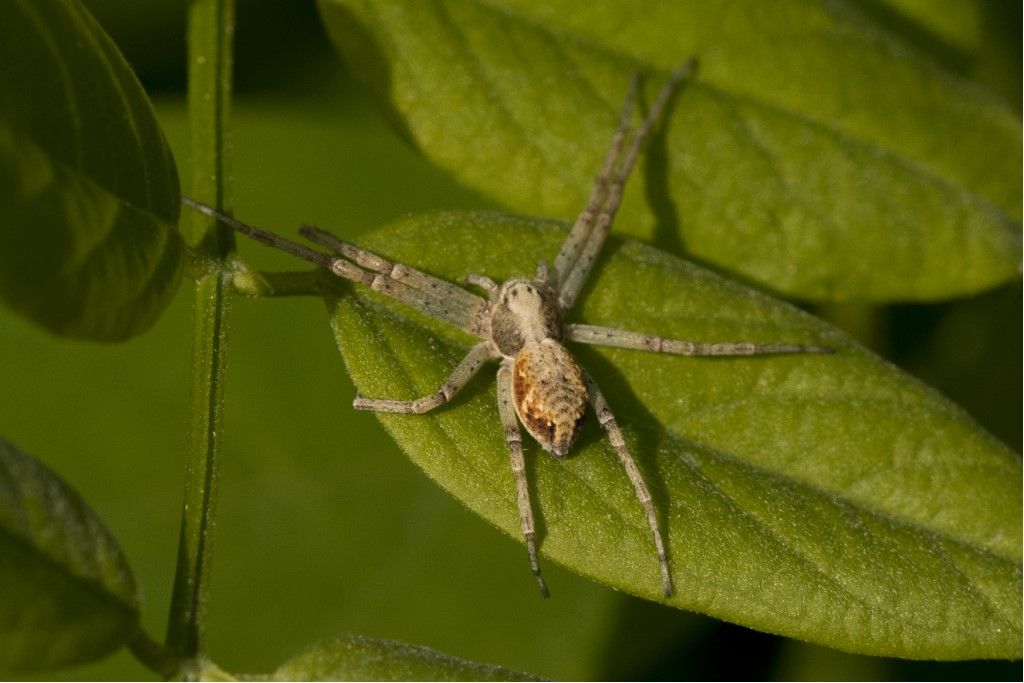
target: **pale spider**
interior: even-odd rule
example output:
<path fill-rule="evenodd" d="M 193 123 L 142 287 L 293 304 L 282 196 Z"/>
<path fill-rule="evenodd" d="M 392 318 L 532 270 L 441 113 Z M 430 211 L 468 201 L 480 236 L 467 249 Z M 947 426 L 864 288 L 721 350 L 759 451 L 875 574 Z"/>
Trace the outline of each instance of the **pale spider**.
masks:
<path fill-rule="evenodd" d="M 664 596 L 672 596 L 672 583 L 665 547 L 651 495 L 605 398 L 591 375 L 577 363 L 562 342 L 569 341 L 690 356 L 746 356 L 760 354 L 831 353 L 831 349 L 803 344 L 708 343 L 666 339 L 642 333 L 591 325 L 562 322 L 573 306 L 601 250 L 622 198 L 623 189 L 644 141 L 658 121 L 670 97 L 695 68 L 693 58 L 676 70 L 661 91 L 623 154 L 639 80 L 635 75 L 621 112 L 620 121 L 585 210 L 577 218 L 551 269 L 541 260 L 533 279 L 513 278 L 500 285 L 483 275 L 468 275 L 466 283 L 487 290 L 488 299 L 403 264 L 394 263 L 309 225 L 301 226 L 300 233 L 309 240 L 335 252 L 338 256 L 327 255 L 262 229 L 247 225 L 185 197 L 184 203 L 254 239 L 320 265 L 341 278 L 363 284 L 480 338 L 435 393 L 413 400 L 365 398 L 357 395 L 352 405 L 358 410 L 422 414 L 446 404 L 489 359 L 501 359 L 497 375 L 497 401 L 514 477 L 521 528 L 532 569 L 542 596 L 549 596 L 539 565 L 535 540 L 535 527 L 517 418 L 545 451 L 564 459 L 581 430 L 589 401 L 623 466 L 646 516 L 660 565 Z"/>

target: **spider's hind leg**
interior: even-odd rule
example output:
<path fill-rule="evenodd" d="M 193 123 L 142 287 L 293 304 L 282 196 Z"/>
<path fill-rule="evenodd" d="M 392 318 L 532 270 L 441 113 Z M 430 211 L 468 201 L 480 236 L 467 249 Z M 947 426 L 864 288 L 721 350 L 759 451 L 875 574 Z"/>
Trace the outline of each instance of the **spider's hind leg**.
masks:
<path fill-rule="evenodd" d="M 634 489 L 637 498 L 644 510 L 659 562 L 664 596 L 671 597 L 673 593 L 673 586 L 665 548 L 651 494 L 637 465 L 629 450 L 622 433 L 603 394 L 590 374 L 584 371 L 589 397 L 598 421 L 608 434 L 609 439 L 621 462 Z"/>
<path fill-rule="evenodd" d="M 540 593 L 545 598 L 551 596 L 541 573 L 535 539 L 535 526 L 525 467 L 525 460 L 522 445 L 522 438 L 513 404 L 512 385 L 512 370 L 510 364 L 506 361 L 501 364 L 497 376 L 497 399 L 500 417 L 503 427 L 517 494 L 517 504 L 522 532 L 528 553 L 531 569 L 537 582 Z"/>

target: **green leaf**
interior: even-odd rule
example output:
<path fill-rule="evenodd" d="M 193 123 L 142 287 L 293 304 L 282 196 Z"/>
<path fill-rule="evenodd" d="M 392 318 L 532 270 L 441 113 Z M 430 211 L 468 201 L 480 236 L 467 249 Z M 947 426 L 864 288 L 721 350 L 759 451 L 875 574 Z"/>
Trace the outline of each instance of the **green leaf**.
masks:
<path fill-rule="evenodd" d="M 49 669 L 98 659 L 124 644 L 136 631 L 138 619 L 138 600 L 134 580 L 126 561 L 114 539 L 84 500 L 52 471 L 0 437 L 0 587 L 0 671 L 23 671 Z"/>
<path fill-rule="evenodd" d="M 648 479 L 666 534 L 677 593 L 668 603 L 763 630 L 860 653 L 938 659 L 1021 656 L 1021 460 L 948 401 L 809 315 L 658 250 L 633 242 L 614 242 L 582 304 L 568 319 L 700 341 L 809 342 L 835 347 L 837 354 L 735 359 L 689 358 L 571 345 L 604 390 Z M 570 460 L 554 462 L 531 443 L 526 454 L 540 520 L 542 554 L 576 571 L 635 595 L 660 600 L 658 566 L 643 514 L 609 444 L 591 418 Z M 412 460 L 467 506 L 517 539 L 520 535 L 512 478 L 495 403 L 492 373 L 485 371 L 449 406 L 424 416 L 380 415 L 381 421 Z M 435 392 L 472 340 L 361 289 L 330 301 L 335 336 L 358 390 L 367 397 L 413 398 Z M 408 219 L 372 235 L 365 244 L 384 255 L 456 281 L 473 271 L 497 278 L 533 272 L 536 258 L 554 256 L 567 226 L 494 214 L 453 213 Z M 524 554 L 523 581 L 530 581 Z"/>
<path fill-rule="evenodd" d="M 463 660 L 423 647 L 387 640 L 379 640 L 356 636 L 336 637 L 319 643 L 281 665 L 271 676 L 271 680 L 296 681 L 308 680 L 367 681 L 526 681 L 540 679 L 501 667 Z"/>
<path fill-rule="evenodd" d="M 846 4 L 795 0 L 750 5 L 725 2 L 644 3 L 507 0 L 404 1 L 382 5 L 364 0 L 320 0 L 321 12 L 341 53 L 425 154 L 461 181 L 521 213 L 569 219 L 581 212 L 612 135 L 631 72 L 647 73 L 642 101 L 646 106 L 671 69 L 693 53 L 702 60 L 698 75 L 676 98 L 662 136 L 657 134 L 628 189 L 615 231 L 649 240 L 672 252 L 685 252 L 781 292 L 807 299 L 927 300 L 966 294 L 1017 277 L 1020 246 L 1021 129 L 1017 116 L 999 99 L 927 62 Z"/>
<path fill-rule="evenodd" d="M 1002 0 L 991 2 L 962 2 L 958 0 L 882 0 L 882 2 L 859 2 L 857 7 L 909 45 L 926 54 L 946 69 L 969 78 L 990 89 L 1001 97 L 1019 113 L 1021 96 L 1021 44 L 1019 27 L 1022 9 L 1019 4 Z"/>
<path fill-rule="evenodd" d="M 0 5 L 0 88 L 0 106 L 0 300 L 58 335 L 116 341 L 142 332 L 154 322 L 175 293 L 181 273 L 182 244 L 176 228 L 181 200 L 175 164 L 144 92 L 113 43 L 76 0 L 14 0 Z"/>

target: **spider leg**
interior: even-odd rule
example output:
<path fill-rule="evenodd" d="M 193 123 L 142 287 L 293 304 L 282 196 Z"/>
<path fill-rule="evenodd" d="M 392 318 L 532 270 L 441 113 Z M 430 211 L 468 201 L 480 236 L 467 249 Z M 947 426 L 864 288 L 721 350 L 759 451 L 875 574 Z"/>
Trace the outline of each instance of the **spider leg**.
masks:
<path fill-rule="evenodd" d="M 590 402 L 595 411 L 599 423 L 606 431 L 610 441 L 624 467 L 638 499 L 645 512 L 660 564 L 664 596 L 667 598 L 672 596 L 673 590 L 671 577 L 664 545 L 651 495 L 642 475 L 629 451 L 623 435 L 605 398 L 591 375 L 584 370 Z"/>
<path fill-rule="evenodd" d="M 526 474 L 521 434 L 512 400 L 512 370 L 510 361 L 504 359 L 497 373 L 497 399 L 500 417 L 504 431 L 505 440 L 509 451 L 511 467 L 515 482 L 520 523 L 526 546 L 532 571 L 535 577 L 541 594 L 545 598 L 551 596 L 541 574 L 535 540 L 535 527 Z"/>
<path fill-rule="evenodd" d="M 663 87 L 634 137 L 621 165 L 609 185 L 607 198 L 584 244 L 571 268 L 559 281 L 560 290 L 559 301 L 563 311 L 571 308 L 582 288 L 604 243 L 622 199 L 623 188 L 633 169 L 643 144 L 661 116 L 671 96 L 690 75 L 697 64 L 692 57 L 673 72 L 669 80 Z"/>
<path fill-rule="evenodd" d="M 555 260 L 554 271 L 557 280 L 553 286 L 560 286 L 576 262 L 587 242 L 594 225 L 595 219 L 607 195 L 608 183 L 620 154 L 630 126 L 630 120 L 639 84 L 639 74 L 634 74 L 631 79 L 629 89 L 620 114 L 619 124 L 606 155 L 602 168 L 593 185 L 588 203 L 576 220 L 560 250 Z"/>
<path fill-rule="evenodd" d="M 379 273 L 367 282 L 372 288 L 399 299 L 399 291 L 419 303 L 412 304 L 429 315 L 451 322 L 463 327 L 467 319 L 479 323 L 488 304 L 484 299 L 454 284 L 401 263 L 394 263 L 372 252 L 342 240 L 331 234 L 313 226 L 302 225 L 299 233 L 311 241 L 333 250 L 361 267 Z M 480 336 L 479 324 L 475 324 L 471 332 Z M 405 288 L 413 290 L 419 295 L 407 294 Z"/>
<path fill-rule="evenodd" d="M 715 342 L 711 343 L 669 339 L 643 333 L 598 326 L 579 324 L 570 324 L 565 327 L 566 339 L 581 343 L 687 356 L 742 356 L 803 353 L 832 354 L 835 349 L 807 344 L 730 342 Z"/>
<path fill-rule="evenodd" d="M 539 260 L 537 266 L 535 274 L 534 281 L 538 286 L 545 286 L 549 281 L 549 275 L 550 269 L 547 260 Z"/>
<path fill-rule="evenodd" d="M 441 387 L 434 393 L 414 400 L 382 399 L 365 398 L 357 395 L 353 402 L 354 409 L 378 412 L 420 414 L 428 412 L 445 404 L 461 390 L 477 372 L 486 360 L 491 357 L 490 342 L 484 341 L 474 346 L 453 370 Z"/>
<path fill-rule="evenodd" d="M 186 197 L 181 197 L 181 203 L 215 219 L 257 241 L 311 262 L 330 271 L 344 280 L 367 286 L 477 337 L 484 337 L 483 332 L 487 302 L 463 289 L 408 266 L 399 264 L 392 265 L 376 254 L 353 247 L 365 263 L 389 263 L 392 271 L 397 271 L 400 280 L 393 279 L 390 273 L 373 272 L 350 260 L 322 253 L 259 227 L 246 223 Z M 451 300 L 443 297 L 458 291 Z"/>
<path fill-rule="evenodd" d="M 472 273 L 467 276 L 465 280 L 467 284 L 479 287 L 487 291 L 491 303 L 496 302 L 500 287 L 492 278 L 478 274 Z"/>
<path fill-rule="evenodd" d="M 234 229 L 252 239 L 277 249 L 281 250 L 330 270 L 335 259 L 330 256 L 266 230 L 244 223 L 209 206 L 188 197 L 182 197 L 182 203 L 187 206 Z"/>

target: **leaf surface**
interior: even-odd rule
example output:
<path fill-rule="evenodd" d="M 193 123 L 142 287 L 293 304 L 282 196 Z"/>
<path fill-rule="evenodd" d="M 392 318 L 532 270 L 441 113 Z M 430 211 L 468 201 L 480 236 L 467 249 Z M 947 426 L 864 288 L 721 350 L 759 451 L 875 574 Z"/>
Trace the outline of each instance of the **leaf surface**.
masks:
<path fill-rule="evenodd" d="M 677 594 L 668 603 L 760 629 L 860 653 L 943 659 L 1020 656 L 1021 564 L 1021 460 L 949 402 L 807 314 L 650 247 L 614 240 L 572 320 L 700 341 L 809 342 L 834 347 L 838 354 L 734 359 L 691 358 L 569 345 L 603 388 L 650 485 L 666 535 Z M 641 510 L 613 451 L 596 425 L 589 424 L 568 461 L 554 462 L 530 441 L 526 452 L 545 556 L 594 579 L 639 596 L 660 600 L 658 565 Z M 476 512 L 516 538 L 520 535 L 513 483 L 496 410 L 492 366 L 471 382 L 451 404 L 428 415 L 380 415 L 380 419 L 405 451 L 428 475 Z M 361 289 L 330 301 L 336 338 L 357 388 L 364 396 L 410 399 L 435 392 L 473 340 Z M 380 253 L 457 282 L 474 271 L 497 279 L 533 272 L 536 258 L 554 256 L 567 226 L 495 214 L 455 213 L 412 218 L 375 233 L 365 243 Z"/>
<path fill-rule="evenodd" d="M 134 579 L 120 549 L 99 518 L 80 496 L 48 468 L 0 437 L 0 629 L 0 671 L 25 671 L 49 669 L 93 660 L 112 652 L 134 633 L 138 620 L 138 600 Z"/>
<path fill-rule="evenodd" d="M 380 640 L 348 635 L 319 643 L 283 664 L 271 675 L 271 680 L 374 681 L 515 681 L 538 680 L 533 677 L 501 667 L 473 662 L 457 658 L 423 647 L 387 640 Z"/>
<path fill-rule="evenodd" d="M 702 60 L 698 76 L 676 97 L 663 133 L 653 137 L 626 194 L 615 230 L 723 267 L 774 290 L 810 300 L 927 300 L 966 294 L 1017 277 L 1020 247 L 1021 132 L 1018 117 L 996 97 L 926 61 L 846 3 L 796 0 L 748 5 L 726 2 L 642 3 L 509 0 L 401 1 L 382 5 L 364 0 L 320 0 L 321 12 L 342 55 L 423 153 L 463 182 L 521 213 L 570 219 L 582 210 L 611 138 L 631 72 L 647 74 L 641 105 L 646 108 L 670 70 L 692 54 Z"/>
<path fill-rule="evenodd" d="M 0 100 L 0 300 L 59 335 L 104 340 L 125 339 L 148 328 L 167 305 L 180 279 L 183 248 L 176 227 L 181 197 L 175 165 L 145 93 L 113 43 L 76 0 L 14 0 L 0 5 L 0 90 L 8 94 Z"/>

